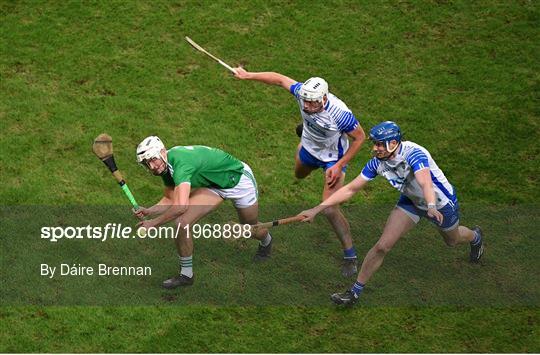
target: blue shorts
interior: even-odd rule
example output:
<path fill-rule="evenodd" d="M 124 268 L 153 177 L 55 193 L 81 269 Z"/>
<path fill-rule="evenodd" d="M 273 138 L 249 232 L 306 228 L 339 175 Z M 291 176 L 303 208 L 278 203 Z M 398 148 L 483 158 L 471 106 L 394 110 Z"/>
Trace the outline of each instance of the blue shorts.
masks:
<path fill-rule="evenodd" d="M 451 230 L 455 228 L 459 225 L 459 205 L 456 199 L 456 203 L 450 202 L 443 207 L 437 210 L 443 215 L 443 223 L 439 224 L 436 220 L 427 216 L 427 211 L 417 208 L 409 198 L 405 195 L 401 195 L 399 200 L 397 204 L 397 207 L 401 208 L 416 223 L 420 220 L 420 216 L 426 218 L 436 225 L 440 229 L 443 231 L 447 231 Z"/>
<path fill-rule="evenodd" d="M 299 152 L 299 156 L 300 160 L 304 165 L 317 168 L 323 168 L 324 171 L 333 166 L 337 163 L 337 161 L 325 162 L 319 160 L 312 155 L 302 146 Z M 342 172 L 345 173 L 347 168 L 347 166 L 342 167 Z"/>

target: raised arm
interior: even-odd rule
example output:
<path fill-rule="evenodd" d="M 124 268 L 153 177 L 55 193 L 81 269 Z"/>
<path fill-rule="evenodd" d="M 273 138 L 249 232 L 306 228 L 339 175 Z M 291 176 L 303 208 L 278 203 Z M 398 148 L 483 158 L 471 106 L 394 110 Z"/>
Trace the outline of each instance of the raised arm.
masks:
<path fill-rule="evenodd" d="M 273 85 L 277 85 L 282 87 L 286 90 L 289 91 L 290 88 L 296 81 L 282 74 L 274 72 L 249 72 L 241 67 L 236 67 L 238 68 L 234 68 L 235 72 L 235 77 L 242 80 L 253 80 L 262 82 L 266 84 Z"/>

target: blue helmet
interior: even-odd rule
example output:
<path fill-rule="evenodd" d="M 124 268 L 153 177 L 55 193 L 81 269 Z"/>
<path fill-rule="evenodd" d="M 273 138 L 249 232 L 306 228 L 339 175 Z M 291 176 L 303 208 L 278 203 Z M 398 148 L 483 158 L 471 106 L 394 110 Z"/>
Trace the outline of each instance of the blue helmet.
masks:
<path fill-rule="evenodd" d="M 391 121 L 386 121 L 381 123 L 380 123 L 375 126 L 370 130 L 369 137 L 371 141 L 378 142 L 389 142 L 395 139 L 397 142 L 401 142 L 401 131 L 399 126 L 395 123 Z"/>

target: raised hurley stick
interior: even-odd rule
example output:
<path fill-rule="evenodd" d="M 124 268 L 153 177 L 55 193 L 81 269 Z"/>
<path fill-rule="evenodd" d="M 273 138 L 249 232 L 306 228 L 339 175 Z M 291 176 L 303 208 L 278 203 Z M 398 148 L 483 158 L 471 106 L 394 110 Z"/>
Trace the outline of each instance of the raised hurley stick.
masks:
<path fill-rule="evenodd" d="M 217 62 L 230 71 L 234 74 L 236 74 L 235 73 L 234 69 L 220 59 L 210 53 L 203 48 L 195 42 L 190 38 L 186 36 L 185 38 L 187 42 L 199 51 L 205 54 Z"/>

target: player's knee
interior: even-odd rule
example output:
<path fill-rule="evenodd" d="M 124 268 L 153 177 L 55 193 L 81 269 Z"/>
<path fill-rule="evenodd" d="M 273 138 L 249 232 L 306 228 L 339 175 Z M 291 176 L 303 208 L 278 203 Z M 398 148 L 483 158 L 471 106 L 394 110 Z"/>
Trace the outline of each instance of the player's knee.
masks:
<path fill-rule="evenodd" d="M 187 227 L 190 223 L 190 222 L 186 220 L 181 216 L 179 218 L 178 216 L 175 220 L 176 225 L 179 230 L 179 235 L 181 235 L 187 233 Z"/>
<path fill-rule="evenodd" d="M 379 241 L 380 242 L 377 242 L 373 249 L 378 254 L 382 255 L 386 255 L 392 248 L 388 243 L 383 242 Z"/>

